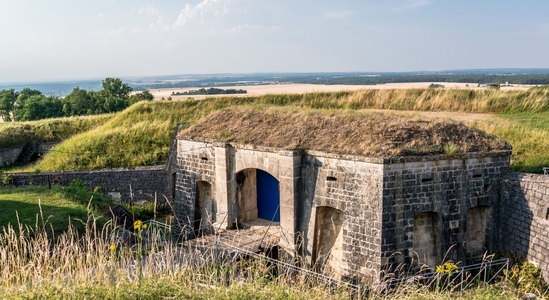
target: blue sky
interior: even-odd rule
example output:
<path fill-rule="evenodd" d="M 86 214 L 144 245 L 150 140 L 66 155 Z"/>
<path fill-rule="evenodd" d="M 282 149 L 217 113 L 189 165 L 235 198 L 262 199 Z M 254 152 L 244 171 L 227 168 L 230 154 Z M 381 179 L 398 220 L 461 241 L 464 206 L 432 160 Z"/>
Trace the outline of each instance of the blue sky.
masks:
<path fill-rule="evenodd" d="M 483 68 L 549 68 L 549 1 L 399 0 L 375 1 L 341 0 L 337 1 L 289 0 L 266 1 L 260 0 L 165 0 L 85 1 L 63 0 L 0 0 L 0 82 L 6 82 L 180 74 L 281 72 L 408 71 Z"/>

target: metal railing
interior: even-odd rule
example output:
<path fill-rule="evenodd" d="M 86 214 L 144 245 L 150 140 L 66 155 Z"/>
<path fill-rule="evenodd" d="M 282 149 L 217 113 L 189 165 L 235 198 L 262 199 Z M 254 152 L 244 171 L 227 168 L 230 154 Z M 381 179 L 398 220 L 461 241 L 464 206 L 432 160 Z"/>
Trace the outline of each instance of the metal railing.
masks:
<path fill-rule="evenodd" d="M 310 279 L 314 279 L 318 281 L 323 282 L 329 286 L 334 287 L 343 287 L 348 289 L 354 294 L 359 294 L 361 291 L 361 286 L 342 281 L 328 276 L 323 274 L 312 271 L 308 269 L 302 268 L 293 264 L 285 262 L 243 249 L 227 243 L 224 243 L 220 241 L 216 241 L 216 246 L 233 251 L 243 255 L 249 258 L 259 259 L 279 268 L 287 272 L 296 274 L 304 275 Z"/>
<path fill-rule="evenodd" d="M 153 235 L 157 237 L 161 237 L 162 240 L 170 240 L 172 236 L 172 228 L 170 225 L 154 220 L 147 220 L 142 223 L 143 225 L 147 225 L 146 229 L 149 233 L 153 230 L 157 232 Z"/>
<path fill-rule="evenodd" d="M 431 272 L 412 276 L 401 279 L 388 280 L 379 284 L 382 289 L 390 290 L 394 289 L 403 284 L 407 285 L 414 284 L 419 284 L 427 288 L 436 288 L 442 292 L 447 291 L 456 291 L 459 287 L 459 292 L 480 283 L 485 284 L 493 283 L 497 280 L 503 278 L 506 282 L 509 268 L 509 258 L 494 260 L 487 260 L 480 263 L 464 266 L 441 272 Z"/>

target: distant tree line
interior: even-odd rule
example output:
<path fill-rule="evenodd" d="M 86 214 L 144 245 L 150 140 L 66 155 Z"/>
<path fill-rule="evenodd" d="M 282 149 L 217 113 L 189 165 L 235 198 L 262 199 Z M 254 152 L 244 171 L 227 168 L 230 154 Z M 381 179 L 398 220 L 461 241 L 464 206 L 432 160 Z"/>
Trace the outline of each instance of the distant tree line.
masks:
<path fill-rule="evenodd" d="M 130 95 L 133 89 L 118 78 L 106 78 L 102 83 L 102 89 L 98 91 L 87 91 L 78 87 L 74 88 L 70 94 L 63 98 L 43 95 L 41 91 L 35 89 L 25 88 L 19 91 L 12 89 L 5 89 L 0 92 L 0 115 L 4 121 L 28 121 L 49 118 L 88 115 L 100 114 L 121 111 L 136 102 L 146 100 L 153 100 L 154 96 L 148 91 L 144 91 L 136 94 Z"/>
<path fill-rule="evenodd" d="M 172 95 L 205 95 L 226 94 L 246 94 L 247 92 L 246 90 L 240 89 L 230 89 L 210 88 L 206 89 L 202 88 L 201 89 L 182 92 L 172 92 Z"/>
<path fill-rule="evenodd" d="M 423 75 L 395 74 L 393 75 L 386 74 L 377 76 L 365 76 L 361 75 L 355 76 L 332 76 L 300 77 L 291 77 L 285 78 L 285 82 L 312 84 L 325 84 L 330 85 L 337 84 L 360 85 L 370 85 L 392 83 L 421 82 L 446 82 L 469 83 L 479 83 L 483 84 L 490 83 L 499 83 L 503 84 L 507 82 L 511 84 L 546 85 L 549 84 L 549 74 L 503 74 L 499 75 L 495 74 L 433 74 Z"/>

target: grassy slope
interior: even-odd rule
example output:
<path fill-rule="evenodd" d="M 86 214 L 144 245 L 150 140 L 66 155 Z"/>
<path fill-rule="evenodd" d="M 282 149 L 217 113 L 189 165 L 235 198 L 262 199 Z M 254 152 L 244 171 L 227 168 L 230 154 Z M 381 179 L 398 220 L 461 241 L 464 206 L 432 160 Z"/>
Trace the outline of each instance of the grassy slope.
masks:
<path fill-rule="evenodd" d="M 100 115 L 94 116 L 63 118 L 26 122 L 0 122 L 0 148 L 10 147 L 31 141 L 46 142 L 59 142 L 64 140 L 73 135 L 85 132 L 104 123 L 114 115 Z"/>
<path fill-rule="evenodd" d="M 549 109 L 549 89 L 541 89 L 529 91 L 493 91 L 413 89 L 409 90 L 367 90 L 352 92 L 314 93 L 298 95 L 266 95 L 258 97 L 223 97 L 200 100 L 141 102 L 116 115 L 106 123 L 84 133 L 74 136 L 58 146 L 37 165 L 28 167 L 27 172 L 36 169 L 44 170 L 90 169 L 112 167 L 126 167 L 150 165 L 166 159 L 175 126 L 179 122 L 193 123 L 212 112 L 233 107 L 252 107 L 258 109 L 263 109 L 274 106 L 301 110 L 318 109 L 331 111 L 336 110 L 348 111 L 373 108 L 380 109 L 497 113 L 503 116 L 496 121 L 476 121 L 474 126 L 508 141 L 513 145 L 514 155 L 512 161 L 513 171 L 541 172 L 541 167 L 549 164 L 549 155 L 540 149 L 549 149 L 549 131 L 543 127 L 542 119 Z M 532 124 L 528 116 L 533 113 L 538 122 Z"/>
<path fill-rule="evenodd" d="M 7 226 L 18 227 L 20 224 L 29 226 L 43 228 L 45 224 L 48 231 L 53 230 L 57 235 L 66 230 L 70 219 L 77 230 L 83 230 L 83 225 L 79 220 L 86 220 L 88 216 L 88 212 L 87 205 L 93 195 L 96 199 L 91 203 L 97 205 L 100 196 L 89 193 L 76 191 L 58 186 L 54 186 L 51 190 L 46 187 L 33 187 L 0 189 L 0 228 Z"/>

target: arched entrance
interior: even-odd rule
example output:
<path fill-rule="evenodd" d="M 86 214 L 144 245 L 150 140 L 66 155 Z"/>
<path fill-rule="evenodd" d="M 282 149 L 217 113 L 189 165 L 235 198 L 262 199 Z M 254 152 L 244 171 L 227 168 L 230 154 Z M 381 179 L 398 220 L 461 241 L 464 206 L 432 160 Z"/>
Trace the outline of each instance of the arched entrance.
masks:
<path fill-rule="evenodd" d="M 195 207 L 193 223 L 193 230 L 196 235 L 200 235 L 203 233 L 209 233 L 215 220 L 216 212 L 216 204 L 212 196 L 212 186 L 210 183 L 203 181 L 198 181 L 197 183 L 196 190 Z"/>
<path fill-rule="evenodd" d="M 467 210 L 466 250 L 467 258 L 470 263 L 478 259 L 482 259 L 483 256 L 488 249 L 487 240 L 488 242 L 488 235 L 490 231 L 490 218 L 491 210 L 489 206 L 478 205 Z"/>
<path fill-rule="evenodd" d="M 259 169 L 245 169 L 237 174 L 237 196 L 238 206 L 237 219 L 238 223 L 252 221 L 259 218 L 269 221 L 280 222 L 280 200 L 279 181 L 269 173 Z"/>
<path fill-rule="evenodd" d="M 314 267 L 318 272 L 322 272 L 331 275 L 342 275 L 336 270 L 341 270 L 343 262 L 343 245 L 342 232 L 343 228 L 344 212 L 336 208 L 325 206 L 319 206 L 316 210 L 316 216 L 314 234 L 314 240 L 312 258 Z"/>
<path fill-rule="evenodd" d="M 413 243 L 413 248 L 419 259 L 419 264 L 424 264 L 434 269 L 440 261 L 439 244 L 440 246 L 440 238 L 439 234 L 440 230 L 440 218 L 437 212 L 424 212 L 414 216 Z"/>

